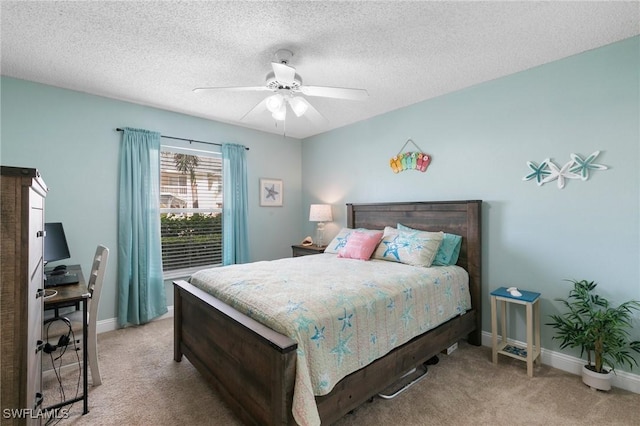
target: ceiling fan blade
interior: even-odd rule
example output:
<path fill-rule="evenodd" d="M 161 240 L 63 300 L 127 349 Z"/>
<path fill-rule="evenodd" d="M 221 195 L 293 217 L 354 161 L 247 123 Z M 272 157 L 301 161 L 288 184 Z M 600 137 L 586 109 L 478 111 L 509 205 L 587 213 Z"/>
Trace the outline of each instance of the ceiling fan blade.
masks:
<path fill-rule="evenodd" d="M 278 82 L 290 85 L 294 83 L 295 77 L 295 68 L 282 63 L 272 62 L 271 64 L 274 72 L 275 78 Z"/>
<path fill-rule="evenodd" d="M 267 111 L 266 103 L 267 99 L 267 98 L 265 98 L 257 104 L 249 111 L 243 116 L 241 117 L 241 121 L 245 121 L 250 120 L 266 111 Z"/>
<path fill-rule="evenodd" d="M 203 91 L 210 90 L 233 91 L 273 91 L 265 86 L 257 86 L 253 87 L 249 86 L 243 86 L 239 87 L 198 87 L 191 90 L 196 93 Z"/>
<path fill-rule="evenodd" d="M 307 105 L 307 108 L 303 115 L 308 118 L 314 125 L 319 126 L 328 124 L 328 120 L 315 108 L 305 99 L 302 97 L 296 97 L 300 100 Z"/>
<path fill-rule="evenodd" d="M 334 98 L 352 100 L 363 100 L 367 99 L 369 95 L 367 91 L 364 89 L 340 88 L 336 87 L 312 86 L 306 86 L 304 85 L 300 87 L 300 91 L 307 96 L 312 96 Z"/>

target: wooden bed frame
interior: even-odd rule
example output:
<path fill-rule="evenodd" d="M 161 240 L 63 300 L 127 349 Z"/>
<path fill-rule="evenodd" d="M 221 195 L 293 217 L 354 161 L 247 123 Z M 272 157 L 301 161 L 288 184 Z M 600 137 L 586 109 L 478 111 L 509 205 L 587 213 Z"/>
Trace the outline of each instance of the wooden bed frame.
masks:
<path fill-rule="evenodd" d="M 297 342 L 266 327 L 185 281 L 174 281 L 174 360 L 179 362 L 184 354 L 216 390 L 244 423 L 262 425 L 295 424 L 292 414 L 292 398 L 294 385 Z M 315 398 L 323 425 L 331 424 L 396 381 L 402 374 L 419 365 L 459 340 L 467 338 L 470 344 L 481 345 L 481 200 L 445 202 L 411 202 L 360 204 L 347 204 L 347 226 L 351 228 L 383 229 L 387 226 L 396 227 L 397 223 L 418 229 L 447 232 L 463 236 L 458 264 L 469 272 L 472 310 L 449 321 L 417 337 L 363 368 L 342 379 L 329 394 Z"/>

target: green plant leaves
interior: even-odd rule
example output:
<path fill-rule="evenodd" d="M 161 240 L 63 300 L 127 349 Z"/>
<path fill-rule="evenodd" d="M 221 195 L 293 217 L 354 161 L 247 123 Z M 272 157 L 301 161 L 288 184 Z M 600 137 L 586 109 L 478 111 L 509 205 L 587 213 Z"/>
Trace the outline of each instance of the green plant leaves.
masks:
<path fill-rule="evenodd" d="M 554 299 L 563 305 L 567 310 L 563 315 L 550 315 L 551 322 L 546 324 L 556 329 L 556 334 L 553 338 L 561 341 L 560 349 L 577 347 L 581 349 L 581 358 L 586 351 L 588 364 L 592 364 L 591 354 L 594 354 L 593 364 L 596 372 L 606 372 L 605 365 L 614 370 L 616 365 L 628 365 L 630 369 L 639 365 L 632 352 L 640 353 L 640 341 L 630 341 L 628 329 L 632 326 L 632 317 L 633 311 L 640 310 L 640 302 L 634 300 L 623 303 L 616 308 L 612 307 L 608 300 L 594 293 L 597 283 L 584 280 L 567 280 L 575 284 L 566 299 Z"/>

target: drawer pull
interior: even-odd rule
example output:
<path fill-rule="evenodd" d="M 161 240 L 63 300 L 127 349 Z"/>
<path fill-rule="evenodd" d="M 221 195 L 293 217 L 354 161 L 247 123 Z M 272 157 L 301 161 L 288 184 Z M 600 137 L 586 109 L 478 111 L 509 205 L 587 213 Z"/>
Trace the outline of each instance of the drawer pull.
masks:
<path fill-rule="evenodd" d="M 46 237 L 46 231 L 42 230 L 38 231 L 37 231 L 36 235 L 38 239 L 39 238 Z"/>

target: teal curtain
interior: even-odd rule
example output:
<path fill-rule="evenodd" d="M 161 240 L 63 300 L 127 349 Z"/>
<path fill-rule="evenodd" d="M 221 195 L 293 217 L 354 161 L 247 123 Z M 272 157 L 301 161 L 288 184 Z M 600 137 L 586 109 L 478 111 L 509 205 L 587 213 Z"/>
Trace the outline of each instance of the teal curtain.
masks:
<path fill-rule="evenodd" d="M 223 158 L 223 189 L 224 193 L 223 212 L 223 264 L 227 265 L 239 263 L 245 263 L 249 261 L 248 229 L 247 223 L 248 209 L 246 151 L 245 146 L 234 144 L 223 144 L 222 148 Z"/>
<path fill-rule="evenodd" d="M 160 133 L 140 129 L 124 128 L 120 153 L 118 221 L 118 321 L 121 326 L 143 324 L 167 312 L 166 298 L 163 278 L 159 208 L 160 146 Z"/>

